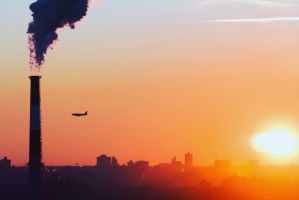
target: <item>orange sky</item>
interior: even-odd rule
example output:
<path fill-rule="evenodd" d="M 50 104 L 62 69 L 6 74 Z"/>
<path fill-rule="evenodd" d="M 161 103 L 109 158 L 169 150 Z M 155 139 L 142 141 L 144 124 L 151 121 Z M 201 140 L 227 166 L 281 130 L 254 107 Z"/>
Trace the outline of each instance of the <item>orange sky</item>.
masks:
<path fill-rule="evenodd" d="M 122 164 L 129 160 L 149 160 L 152 165 L 161 162 L 169 162 L 174 155 L 183 161 L 183 154 L 190 150 L 194 155 L 195 163 L 201 165 L 212 164 L 215 159 L 230 159 L 237 163 L 243 163 L 250 159 L 259 159 L 263 162 L 277 162 L 255 152 L 250 145 L 250 138 L 256 133 L 266 131 L 273 126 L 281 126 L 293 129 L 298 134 L 297 124 L 299 117 L 299 79 L 298 60 L 299 42 L 298 37 L 299 29 L 298 22 L 246 23 L 219 23 L 205 22 L 208 16 L 197 14 L 202 8 L 180 7 L 176 4 L 167 9 L 162 6 L 168 4 L 163 0 L 159 9 L 154 11 L 159 4 L 147 5 L 148 12 L 132 12 L 132 7 L 117 7 L 115 1 L 102 3 L 102 5 L 91 9 L 90 14 L 78 27 L 76 31 L 66 30 L 60 31 L 60 41 L 49 54 L 42 72 L 42 125 L 44 162 L 49 165 L 64 165 L 69 164 L 94 165 L 98 155 L 105 154 L 116 156 Z M 25 32 L 27 21 L 22 24 L 8 25 L 0 42 L 6 47 L 0 47 L 1 60 L 0 85 L 1 93 L 0 100 L 1 104 L 0 157 L 7 156 L 17 165 L 23 165 L 28 159 L 29 119 L 29 94 L 28 63 Z M 258 8 L 265 9 L 266 17 L 277 17 L 277 13 L 292 13 L 281 8 Z M 233 9 L 222 4 L 223 9 L 233 10 L 231 18 L 235 18 L 245 8 L 241 6 Z M 84 112 L 89 110 L 89 116 L 85 118 L 75 118 L 70 115 L 74 112 Z M 211 19 L 222 18 L 221 14 L 217 13 Z M 287 161 L 297 163 L 299 159 L 295 158 Z M 137 3 L 137 8 L 147 10 Z M 208 8 L 213 11 L 213 4 Z M 139 14 L 141 18 L 135 19 Z M 261 17 L 259 12 L 256 17 Z"/>

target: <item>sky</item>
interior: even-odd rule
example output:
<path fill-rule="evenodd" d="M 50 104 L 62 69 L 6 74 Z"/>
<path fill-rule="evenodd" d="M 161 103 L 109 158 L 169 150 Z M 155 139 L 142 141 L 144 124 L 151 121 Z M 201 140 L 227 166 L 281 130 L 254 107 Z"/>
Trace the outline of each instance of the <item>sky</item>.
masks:
<path fill-rule="evenodd" d="M 148 160 L 152 164 L 170 161 L 174 155 L 180 161 L 188 150 L 193 153 L 195 165 L 212 165 L 215 159 L 229 159 L 236 163 L 244 163 L 251 159 L 257 159 L 264 163 L 299 163 L 299 154 L 289 159 L 276 159 L 255 151 L 250 142 L 255 134 L 279 127 L 292 130 L 299 137 L 298 121 L 299 117 L 299 56 L 299 1 L 245 0 L 103 0 L 99 3 L 93 1 L 86 17 L 78 23 L 75 30 L 67 28 L 59 30 L 59 40 L 47 54 L 45 63 L 41 70 L 41 89 L 43 160 L 47 165 L 95 165 L 97 156 L 104 154 L 115 156 L 121 164 L 131 160 Z M 29 5 L 35 1 L 7 1 L 0 6 L 0 25 L 1 29 L 0 46 L 0 102 L 1 108 L 0 157 L 8 156 L 14 165 L 24 165 L 28 160 L 29 126 L 29 96 L 30 76 L 27 26 L 32 19 Z M 70 116 L 74 112 L 84 112 L 89 111 L 89 117 L 77 118 Z"/>

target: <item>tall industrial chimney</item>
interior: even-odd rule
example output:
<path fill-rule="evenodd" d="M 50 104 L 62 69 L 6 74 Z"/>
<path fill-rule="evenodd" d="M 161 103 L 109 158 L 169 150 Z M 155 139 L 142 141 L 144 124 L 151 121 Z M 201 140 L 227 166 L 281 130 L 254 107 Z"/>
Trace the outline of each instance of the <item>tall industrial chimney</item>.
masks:
<path fill-rule="evenodd" d="M 31 83 L 30 94 L 30 135 L 29 158 L 29 164 L 28 162 L 29 170 L 29 200 L 43 200 L 43 192 L 42 169 L 42 150 L 41 127 L 41 119 L 40 96 L 40 80 L 41 76 L 30 76 Z"/>

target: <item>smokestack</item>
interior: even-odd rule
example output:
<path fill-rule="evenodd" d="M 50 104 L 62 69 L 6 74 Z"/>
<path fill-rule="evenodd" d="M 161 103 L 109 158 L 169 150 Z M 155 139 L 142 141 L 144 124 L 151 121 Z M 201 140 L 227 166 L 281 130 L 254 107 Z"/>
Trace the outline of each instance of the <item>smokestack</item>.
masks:
<path fill-rule="evenodd" d="M 40 97 L 40 80 L 41 76 L 30 76 L 31 84 L 30 93 L 30 135 L 29 158 L 29 200 L 43 200 L 43 191 L 42 170 L 42 151 L 41 128 L 41 120 Z"/>

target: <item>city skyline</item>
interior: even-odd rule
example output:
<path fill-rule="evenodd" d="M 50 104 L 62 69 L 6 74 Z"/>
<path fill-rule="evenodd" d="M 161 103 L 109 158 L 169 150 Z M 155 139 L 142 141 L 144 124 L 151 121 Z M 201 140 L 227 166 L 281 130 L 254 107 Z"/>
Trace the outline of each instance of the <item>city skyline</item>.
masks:
<path fill-rule="evenodd" d="M 242 163 L 236 163 L 229 159 L 217 159 L 213 160 L 213 162 L 206 165 L 198 165 L 193 163 L 197 163 L 193 159 L 194 155 L 188 151 L 183 155 L 181 160 L 177 158 L 177 154 L 167 160 L 163 161 L 160 163 L 153 163 L 149 160 L 141 159 L 137 160 L 135 159 L 131 159 L 124 162 L 119 162 L 117 156 L 113 155 L 113 156 L 106 154 L 100 154 L 94 158 L 94 163 L 90 165 L 86 165 L 78 163 L 74 163 L 73 165 L 57 165 L 62 167 L 67 166 L 79 167 L 98 166 L 104 167 L 123 166 L 129 166 L 134 163 L 143 162 L 147 163 L 147 166 L 152 167 L 159 166 L 163 166 L 167 165 L 179 167 L 208 167 L 226 164 L 230 163 L 228 164 L 231 166 L 235 166 L 252 165 L 252 164 L 261 166 L 265 166 L 270 165 L 268 164 L 262 163 L 258 160 L 249 159 Z M 15 165 L 13 161 L 9 157 L 5 156 L 1 160 L 0 156 L 0 165 L 7 167 L 26 167 L 29 165 L 26 163 L 23 165 Z M 43 163 L 43 167 L 52 166 L 56 165 L 50 165 Z M 295 164 L 285 164 L 276 166 L 286 166 L 290 165 L 291 166 Z M 274 166 L 276 164 L 270 164 Z M 191 159 L 190 157 L 191 154 Z"/>
<path fill-rule="evenodd" d="M 155 199 L 167 200 L 204 199 L 208 200 L 225 199 L 230 200 L 239 197 L 247 200 L 270 199 L 283 199 L 294 200 L 298 199 L 298 195 L 297 191 L 299 175 L 298 171 L 299 165 L 287 165 L 283 166 L 271 165 L 260 165 L 259 161 L 251 160 L 247 164 L 239 165 L 233 165 L 230 160 L 216 160 L 213 166 L 189 166 L 190 153 L 185 153 L 185 165 L 173 158 L 171 163 L 162 163 L 151 167 L 147 161 L 130 161 L 125 165 L 117 165 L 117 158 L 104 155 L 99 156 L 97 165 L 91 166 L 43 166 L 43 183 L 46 189 L 43 196 L 46 199 L 73 199 L 77 200 L 88 199 L 92 200 L 99 199 L 121 199 L 125 200 L 146 198 L 150 200 Z M 16 167 L 11 165 L 10 160 L 5 156 L 0 162 L 0 197 L 4 199 L 11 200 L 27 199 L 28 173 L 29 168 L 25 166 Z"/>
<path fill-rule="evenodd" d="M 178 154 L 178 160 L 184 160 L 180 152 L 190 151 L 195 155 L 194 160 L 196 165 L 209 165 L 216 159 L 229 159 L 237 163 L 243 163 L 250 159 L 256 159 L 263 163 L 282 164 L 299 163 L 298 151 L 292 157 L 280 158 L 256 151 L 250 142 L 256 134 L 268 132 L 276 128 L 288 129 L 298 137 L 299 108 L 297 104 L 299 97 L 296 93 L 299 89 L 298 68 L 299 22 L 295 20 L 272 20 L 276 19 L 297 19 L 299 6 L 296 0 L 286 1 L 209 1 L 163 0 L 159 1 L 133 0 L 120 1 L 114 0 L 98 3 L 92 2 L 87 16 L 76 27 L 74 31 L 67 28 L 58 31 L 60 37 L 59 41 L 47 55 L 47 59 L 41 70 L 41 94 L 43 150 L 43 162 L 50 165 L 73 165 L 78 162 L 84 165 L 91 165 L 100 151 L 117 156 L 122 163 L 128 160 L 149 160 L 153 163 L 160 163 Z M 1 14 L 0 23 L 3 28 L 0 41 L 1 112 L 0 157 L 7 156 L 20 166 L 28 162 L 29 130 L 29 67 L 27 26 L 32 19 L 29 6 L 33 1 L 26 0 L 21 2 L 6 2 L 0 9 Z M 70 115 L 75 112 L 84 112 L 89 111 L 88 117 L 77 119 Z M 267 22 L 259 22 L 267 18 Z"/>

